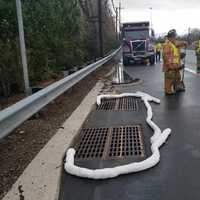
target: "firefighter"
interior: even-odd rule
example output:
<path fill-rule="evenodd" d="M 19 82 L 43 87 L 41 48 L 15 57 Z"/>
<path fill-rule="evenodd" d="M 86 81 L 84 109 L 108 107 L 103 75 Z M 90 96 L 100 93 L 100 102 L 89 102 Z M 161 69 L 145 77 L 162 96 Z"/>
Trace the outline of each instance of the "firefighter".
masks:
<path fill-rule="evenodd" d="M 165 93 L 168 94 L 174 94 L 179 91 L 185 91 L 185 87 L 183 82 L 181 80 L 181 75 L 180 70 L 182 69 L 181 64 L 180 52 L 180 48 L 185 46 L 186 48 L 186 42 L 180 42 L 176 41 L 176 38 L 177 34 L 175 29 L 173 29 L 169 31 L 167 35 L 167 38 L 163 46 L 163 67 L 165 82 L 164 80 L 164 85 Z"/>
<path fill-rule="evenodd" d="M 160 61 L 158 62 L 160 62 L 161 56 L 161 51 L 162 47 L 161 43 L 157 43 L 155 47 L 156 51 L 156 62 Z"/>
<path fill-rule="evenodd" d="M 197 60 L 197 72 L 200 73 L 200 36 L 199 39 L 196 43 L 195 47 Z"/>

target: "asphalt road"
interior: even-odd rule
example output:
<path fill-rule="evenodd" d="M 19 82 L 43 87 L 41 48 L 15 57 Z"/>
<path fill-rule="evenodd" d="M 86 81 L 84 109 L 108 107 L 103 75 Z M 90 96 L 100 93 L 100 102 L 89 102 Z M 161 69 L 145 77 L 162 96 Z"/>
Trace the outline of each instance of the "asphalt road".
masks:
<path fill-rule="evenodd" d="M 161 105 L 152 104 L 154 115 L 154 121 L 163 129 L 170 127 L 172 130 L 172 135 L 161 149 L 161 162 L 153 168 L 142 172 L 118 177 L 113 179 L 100 181 L 89 180 L 71 176 L 62 169 L 59 200 L 133 200 L 200 200 L 200 183 L 199 185 L 200 176 L 199 172 L 200 166 L 200 125 L 199 121 L 200 111 L 200 93 L 199 89 L 200 83 L 200 77 L 194 73 L 185 72 L 185 76 L 186 92 L 171 96 L 165 96 L 163 89 L 163 76 L 161 63 L 157 63 L 155 66 L 133 65 L 125 68 L 126 72 L 133 78 L 138 78 L 142 80 L 139 85 L 133 85 L 115 86 L 116 92 L 131 92 L 142 91 L 148 93 L 161 99 Z M 19 199 L 19 197 L 32 200 L 34 195 L 36 199 L 51 199 L 56 189 L 55 185 L 51 189 L 53 180 L 49 181 L 52 177 L 44 167 L 48 167 L 38 156 L 33 160 L 37 165 L 41 165 L 38 169 L 42 166 L 43 171 L 37 170 L 30 165 L 22 176 L 15 184 L 5 199 Z M 92 111 L 88 116 L 85 125 L 92 127 L 97 126 L 101 127 L 104 126 L 111 127 L 109 126 L 129 125 L 133 124 L 139 120 L 144 128 L 144 134 L 145 152 L 146 156 L 150 156 L 150 138 L 153 133 L 151 129 L 145 124 L 146 109 L 141 106 L 140 113 L 128 112 L 111 112 L 107 113 L 99 112 L 99 113 Z M 188 68 L 195 70 L 195 61 L 196 59 L 194 51 L 187 51 L 186 64 Z M 69 123 L 69 128 L 62 129 L 62 133 L 66 141 L 62 141 L 64 150 L 69 141 L 65 135 L 70 133 L 70 128 L 74 129 L 73 123 L 81 127 L 81 122 L 74 121 Z M 86 165 L 99 168 L 113 166 L 117 165 L 115 161 L 111 162 L 91 162 Z M 46 151 L 47 154 L 54 155 L 52 169 L 57 170 L 63 166 L 63 164 L 57 167 L 58 163 L 55 159 L 55 153 L 54 148 L 61 149 L 58 142 L 56 144 L 59 148 L 51 144 L 52 151 Z M 19 186 L 23 184 L 23 197 L 21 197 Z M 57 159 L 62 158 L 63 149 L 58 155 Z M 45 160 L 48 156 L 42 154 Z M 45 173 L 49 179 L 44 178 Z M 34 169 L 30 173 L 29 169 Z M 54 172 L 53 176 L 58 176 Z M 47 162 L 51 162 L 50 158 Z M 124 163 L 120 160 L 120 164 Z M 35 178 L 34 182 L 31 180 Z"/>
<path fill-rule="evenodd" d="M 152 104 L 154 115 L 154 121 L 163 129 L 168 127 L 172 129 L 172 134 L 165 145 L 161 149 L 161 162 L 153 168 L 142 172 L 119 177 L 111 180 L 96 181 L 83 179 L 68 175 L 64 170 L 62 174 L 62 183 L 60 200 L 76 200 L 80 199 L 85 200 L 170 200 L 200 200 L 200 176 L 199 172 L 200 166 L 200 125 L 199 121 L 200 111 L 200 77 L 187 71 L 185 75 L 186 92 L 171 96 L 165 96 L 163 89 L 163 76 L 161 64 L 158 63 L 154 66 L 129 66 L 125 68 L 127 73 L 134 78 L 140 78 L 144 83 L 136 86 L 125 86 L 116 88 L 121 92 L 132 92 L 141 91 L 146 92 L 161 99 L 161 105 L 156 105 Z M 100 119 L 96 118 L 97 122 L 100 120 L 105 120 L 105 123 L 116 121 L 111 113 Z M 116 118 L 117 123 L 119 123 L 120 113 Z M 94 122 L 95 116 L 90 120 L 89 116 L 89 122 Z M 121 118 L 124 124 L 125 119 L 122 114 Z M 193 62 L 192 56 L 188 62 Z"/>

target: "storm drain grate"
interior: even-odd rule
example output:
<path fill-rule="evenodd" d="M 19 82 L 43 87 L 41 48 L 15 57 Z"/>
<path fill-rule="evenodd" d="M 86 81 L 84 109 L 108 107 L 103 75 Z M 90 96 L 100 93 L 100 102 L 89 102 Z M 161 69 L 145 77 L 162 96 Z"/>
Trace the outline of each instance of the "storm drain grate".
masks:
<path fill-rule="evenodd" d="M 124 98 L 120 98 L 119 101 L 118 110 L 131 110 L 135 111 L 138 110 L 138 100 L 136 98 L 132 97 L 122 97 Z"/>
<path fill-rule="evenodd" d="M 136 125 L 132 126 L 113 127 L 109 128 L 93 128 L 83 129 L 80 134 L 79 140 L 75 146 L 76 150 L 76 154 L 75 158 L 83 160 L 92 159 L 101 159 L 105 160 L 112 159 L 118 159 L 127 157 L 138 158 L 142 158 L 145 156 L 144 147 L 143 135 L 141 125 Z"/>
<path fill-rule="evenodd" d="M 98 106 L 97 105 L 97 110 L 115 110 L 117 99 L 103 99 L 101 104 Z"/>
<path fill-rule="evenodd" d="M 109 128 L 93 128 L 89 129 L 83 129 L 81 133 L 80 143 L 79 141 L 78 146 L 76 149 L 76 155 L 75 157 L 79 159 L 87 159 L 100 158 L 104 155 L 103 154 L 109 130 Z"/>
<path fill-rule="evenodd" d="M 139 100 L 137 98 L 133 97 L 122 97 L 124 98 L 107 99 L 102 99 L 101 105 L 97 106 L 96 110 L 109 110 L 120 111 L 118 110 L 123 111 L 137 111 L 139 108 Z"/>
<path fill-rule="evenodd" d="M 137 126 L 130 126 L 113 128 L 112 131 L 112 136 L 109 149 L 109 157 L 127 157 L 131 156 L 140 157 L 144 157 L 144 147 L 143 143 L 142 130 L 140 125 L 135 125 Z"/>

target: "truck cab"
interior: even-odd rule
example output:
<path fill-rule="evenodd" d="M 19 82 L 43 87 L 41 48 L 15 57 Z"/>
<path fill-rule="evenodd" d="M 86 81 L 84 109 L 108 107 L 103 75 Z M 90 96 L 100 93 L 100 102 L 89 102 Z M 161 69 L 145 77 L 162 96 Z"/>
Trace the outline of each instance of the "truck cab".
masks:
<path fill-rule="evenodd" d="M 150 65 L 154 65 L 155 63 L 154 39 L 154 36 L 153 31 L 150 27 L 150 23 L 148 22 L 135 22 L 131 23 L 124 23 L 122 27 L 123 45 L 122 52 L 123 50 L 123 62 L 124 66 L 129 65 L 130 61 L 134 62 L 138 62 L 138 61 L 146 63 L 149 63 L 146 61 L 149 61 Z"/>

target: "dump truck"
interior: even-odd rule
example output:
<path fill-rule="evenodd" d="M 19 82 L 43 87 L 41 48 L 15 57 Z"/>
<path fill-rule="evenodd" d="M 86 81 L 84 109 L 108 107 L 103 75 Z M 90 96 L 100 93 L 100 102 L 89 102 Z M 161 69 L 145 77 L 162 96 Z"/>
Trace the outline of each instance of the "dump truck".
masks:
<path fill-rule="evenodd" d="M 122 49 L 123 53 L 123 63 L 125 66 L 130 64 L 130 62 L 137 62 L 150 63 L 150 65 L 154 65 L 155 63 L 155 58 L 154 43 L 155 39 L 154 37 L 154 33 L 150 26 L 150 22 L 134 22 L 130 23 L 124 23 L 122 27 L 123 47 Z"/>

